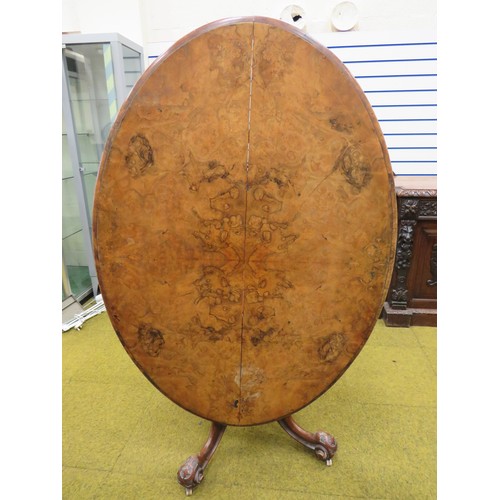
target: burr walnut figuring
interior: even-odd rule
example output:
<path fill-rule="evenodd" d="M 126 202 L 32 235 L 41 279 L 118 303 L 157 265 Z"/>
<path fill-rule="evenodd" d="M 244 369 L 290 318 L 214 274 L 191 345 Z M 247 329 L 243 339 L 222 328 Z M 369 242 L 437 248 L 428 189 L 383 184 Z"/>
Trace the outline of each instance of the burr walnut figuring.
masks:
<path fill-rule="evenodd" d="M 327 444 L 322 459 L 329 462 L 337 446 L 331 436 L 307 434 L 290 417 L 326 391 L 343 373 L 363 347 L 383 306 L 392 269 L 396 232 L 395 196 L 390 162 L 379 125 L 364 94 L 343 64 L 327 49 L 285 23 L 265 18 L 252 17 L 219 21 L 200 28 L 176 43 L 145 72 L 120 110 L 107 141 L 96 186 L 93 224 L 95 257 L 101 289 L 113 327 L 129 355 L 151 383 L 179 406 L 214 423 L 206 448 L 178 472 L 184 476 L 201 476 L 227 425 L 242 426 L 277 421 L 295 438 L 316 447 L 315 440 Z M 178 478 L 190 492 L 197 482 Z"/>

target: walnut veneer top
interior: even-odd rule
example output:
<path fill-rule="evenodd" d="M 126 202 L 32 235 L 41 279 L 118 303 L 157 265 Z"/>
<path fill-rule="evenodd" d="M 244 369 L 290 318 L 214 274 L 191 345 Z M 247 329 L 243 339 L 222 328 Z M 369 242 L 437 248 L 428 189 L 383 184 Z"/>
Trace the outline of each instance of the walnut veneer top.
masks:
<path fill-rule="evenodd" d="M 329 388 L 342 374 L 364 345 L 382 308 L 392 268 L 396 233 L 395 198 L 391 167 L 380 128 L 364 94 L 346 68 L 328 50 L 286 24 L 265 18 L 254 17 L 220 21 L 201 28 L 175 44 L 144 73 L 122 108 L 111 131 L 101 163 L 94 204 L 94 248 L 100 286 L 111 321 L 127 352 L 150 381 L 171 400 L 201 417 L 232 425 L 252 425 L 279 419 L 301 409 Z"/>

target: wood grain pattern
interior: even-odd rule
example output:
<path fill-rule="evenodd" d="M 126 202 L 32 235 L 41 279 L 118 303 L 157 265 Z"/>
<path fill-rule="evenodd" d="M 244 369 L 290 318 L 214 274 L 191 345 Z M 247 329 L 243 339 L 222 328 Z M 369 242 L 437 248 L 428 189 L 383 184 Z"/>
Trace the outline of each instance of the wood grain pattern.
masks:
<path fill-rule="evenodd" d="M 229 425 L 250 425 L 280 419 L 302 408 L 328 389 L 343 373 L 368 339 L 387 292 L 395 245 L 396 217 L 392 172 L 380 129 L 368 102 L 348 71 L 330 52 L 282 22 L 256 17 L 221 21 L 202 28 L 177 43 L 145 72 L 122 108 L 110 134 L 102 160 L 94 203 L 94 250 L 102 293 L 115 330 L 132 359 L 156 387 L 180 406 L 207 419 Z"/>

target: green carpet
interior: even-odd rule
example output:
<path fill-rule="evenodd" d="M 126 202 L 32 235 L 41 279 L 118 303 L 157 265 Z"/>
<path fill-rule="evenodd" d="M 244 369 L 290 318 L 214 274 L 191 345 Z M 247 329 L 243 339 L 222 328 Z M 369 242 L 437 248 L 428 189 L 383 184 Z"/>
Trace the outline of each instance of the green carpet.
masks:
<path fill-rule="evenodd" d="M 318 498 L 409 499 L 436 499 L 436 328 L 421 327 L 403 328 L 387 328 L 380 320 L 363 350 L 341 379 L 325 394 L 295 416 L 297 423 L 309 431 L 324 430 L 335 436 L 340 446 L 331 467 L 327 467 L 310 452 L 287 436 L 277 423 L 245 428 L 228 428 L 200 486 L 194 490 L 193 497 L 208 499 L 314 499 Z M 63 336 L 63 499 L 95 499 L 155 499 L 185 498 L 184 490 L 176 481 L 177 468 L 190 455 L 199 452 L 208 435 L 209 423 L 177 407 L 153 387 L 139 371 L 123 349 L 111 326 L 107 314 L 103 313 L 85 323 L 81 331 L 72 330 Z"/>

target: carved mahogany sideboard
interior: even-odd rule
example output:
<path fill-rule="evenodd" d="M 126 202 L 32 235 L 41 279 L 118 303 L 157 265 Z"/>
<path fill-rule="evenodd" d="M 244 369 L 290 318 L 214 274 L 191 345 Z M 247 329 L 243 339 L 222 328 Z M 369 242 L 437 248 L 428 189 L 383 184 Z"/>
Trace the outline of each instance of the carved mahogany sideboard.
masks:
<path fill-rule="evenodd" d="M 435 177 L 423 178 L 396 177 L 395 181 L 398 204 L 398 234 L 396 256 L 393 274 L 386 302 L 382 312 L 382 316 L 386 325 L 398 327 L 421 326 L 436 326 L 437 322 L 437 190 Z"/>

